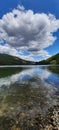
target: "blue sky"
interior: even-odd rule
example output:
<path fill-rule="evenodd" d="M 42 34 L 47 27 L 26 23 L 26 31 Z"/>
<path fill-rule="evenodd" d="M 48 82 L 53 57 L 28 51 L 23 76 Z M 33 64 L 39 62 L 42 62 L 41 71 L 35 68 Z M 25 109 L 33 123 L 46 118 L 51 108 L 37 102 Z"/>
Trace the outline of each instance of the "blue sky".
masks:
<path fill-rule="evenodd" d="M 18 5 L 23 6 L 24 6 L 25 10 L 31 10 L 35 13 L 33 14 L 39 13 L 39 14 L 43 13 L 48 15 L 49 13 L 55 16 L 57 21 L 58 19 L 59 21 L 59 0 L 44 0 L 46 1 L 42 0 L 5 0 L 5 1 L 3 0 L 1 1 L 0 2 L 0 18 L 2 21 L 2 17 L 8 13 L 9 13 L 13 10 L 17 8 Z M 47 51 L 49 56 L 55 54 L 59 52 L 59 24 L 58 27 L 55 32 L 53 30 L 53 36 L 57 37 L 56 41 L 55 39 L 52 45 L 52 43 L 48 46 L 44 47 L 45 48 L 41 47 L 39 50 L 39 55 L 36 54 L 36 50 L 33 55 L 31 51 L 32 48 L 30 46 L 29 49 L 22 50 L 19 46 L 19 49 L 18 48 L 18 47 L 17 45 L 18 52 L 21 54 L 19 55 L 23 57 L 21 58 L 25 57 L 23 58 L 27 59 L 31 58 L 31 61 L 34 57 L 34 60 L 40 60 L 44 58 L 45 58 L 44 52 L 45 51 Z M 12 46 L 14 45 L 10 46 L 8 42 L 10 41 L 6 40 L 6 39 L 7 38 L 3 39 L 3 43 L 2 40 L 0 44 L 6 48 L 7 46 L 7 48 L 9 47 L 16 50 L 16 47 Z M 2 50 L 1 48 L 1 52 L 4 53 L 3 48 Z M 6 46 L 5 44 L 5 39 L 7 43 Z M 40 52 L 44 53 L 41 55 Z M 12 50 L 10 54 L 13 52 Z M 15 53 L 17 56 L 16 52 L 15 50 Z M 41 45 L 43 46 L 43 44 Z M 20 49 L 21 51 L 20 53 L 20 51 Z M 44 51 L 42 51 L 43 49 Z M 6 51 L 5 52 L 6 54 Z M 47 56 L 47 53 L 46 54 Z"/>

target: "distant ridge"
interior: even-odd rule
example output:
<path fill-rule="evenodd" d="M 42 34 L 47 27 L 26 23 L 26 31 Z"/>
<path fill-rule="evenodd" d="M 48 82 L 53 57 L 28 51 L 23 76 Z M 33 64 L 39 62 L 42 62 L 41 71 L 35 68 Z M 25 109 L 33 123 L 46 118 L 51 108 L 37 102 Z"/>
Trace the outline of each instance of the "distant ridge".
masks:
<path fill-rule="evenodd" d="M 44 60 L 37 62 L 27 61 L 22 59 L 15 56 L 13 56 L 6 54 L 0 54 L 0 65 L 42 65 L 55 64 L 59 64 L 59 53 L 55 55 L 45 60 Z"/>
<path fill-rule="evenodd" d="M 15 56 L 13 56 L 6 54 L 0 54 L 0 65 L 31 65 L 35 63 L 33 62 L 24 60 L 19 58 Z"/>
<path fill-rule="evenodd" d="M 35 63 L 38 65 L 42 65 L 55 64 L 59 64 L 59 53 L 55 55 L 50 57 L 49 59 L 48 57 L 48 59 L 37 62 Z"/>

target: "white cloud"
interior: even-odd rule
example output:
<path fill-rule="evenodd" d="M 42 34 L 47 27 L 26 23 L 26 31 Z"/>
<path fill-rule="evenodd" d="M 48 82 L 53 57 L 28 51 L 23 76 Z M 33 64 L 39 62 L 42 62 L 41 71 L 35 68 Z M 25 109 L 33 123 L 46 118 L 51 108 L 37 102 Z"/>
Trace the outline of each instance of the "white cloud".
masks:
<path fill-rule="evenodd" d="M 17 50 L 15 49 L 26 50 L 28 51 L 32 53 L 29 55 L 33 58 L 32 56 L 38 55 L 41 56 L 45 56 L 45 57 L 49 56 L 48 52 L 44 50 L 46 48 L 52 45 L 53 45 L 53 44 L 57 38 L 58 37 L 53 36 L 53 33 L 57 31 L 59 28 L 59 19 L 57 20 L 54 15 L 50 14 L 46 15 L 48 14 L 42 13 L 35 13 L 31 10 L 25 10 L 23 6 L 18 5 L 17 9 L 12 10 L 12 12 L 5 14 L 2 18 L 1 20 L 0 18 L 0 44 L 4 39 L 7 43 L 9 48 L 14 48 L 15 52 Z M 26 57 L 25 55 L 24 57 Z M 29 57 L 28 55 L 27 57 Z"/>
<path fill-rule="evenodd" d="M 8 54 L 11 55 L 12 54 L 14 56 L 18 56 L 19 58 L 19 55 L 16 49 L 9 46 L 10 45 L 6 45 L 4 46 L 0 45 L 0 53 Z"/>
<path fill-rule="evenodd" d="M 33 54 L 28 54 L 30 55 L 25 56 L 23 51 L 21 51 L 17 52 L 19 51 L 15 49 L 15 48 L 8 45 L 2 46 L 1 44 L 0 46 L 0 53 L 8 54 L 14 56 L 18 57 L 22 59 L 25 59 L 31 61 L 35 61 L 34 57 L 33 59 Z"/>
<path fill-rule="evenodd" d="M 19 10 L 25 10 L 24 6 L 18 5 L 17 8 Z"/>

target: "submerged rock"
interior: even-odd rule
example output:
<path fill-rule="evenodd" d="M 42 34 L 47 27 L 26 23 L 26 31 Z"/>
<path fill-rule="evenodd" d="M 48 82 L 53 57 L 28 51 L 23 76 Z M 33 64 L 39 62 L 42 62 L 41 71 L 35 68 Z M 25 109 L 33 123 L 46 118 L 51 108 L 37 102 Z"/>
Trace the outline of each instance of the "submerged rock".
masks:
<path fill-rule="evenodd" d="M 10 115 L 6 116 L 1 116 L 0 119 L 0 130 L 59 130 L 59 106 L 53 106 L 55 107 L 51 107 L 48 111 L 46 116 L 43 116 L 42 113 L 39 113 L 33 117 L 31 117 L 30 113 L 24 111 L 22 112 L 15 113 L 15 117 L 14 115 L 11 119 Z"/>
<path fill-rule="evenodd" d="M 59 106 L 57 106 L 59 105 L 55 106 L 49 109 L 49 111 L 47 117 L 47 125 L 46 128 L 48 126 L 49 129 L 47 130 L 59 130 Z"/>

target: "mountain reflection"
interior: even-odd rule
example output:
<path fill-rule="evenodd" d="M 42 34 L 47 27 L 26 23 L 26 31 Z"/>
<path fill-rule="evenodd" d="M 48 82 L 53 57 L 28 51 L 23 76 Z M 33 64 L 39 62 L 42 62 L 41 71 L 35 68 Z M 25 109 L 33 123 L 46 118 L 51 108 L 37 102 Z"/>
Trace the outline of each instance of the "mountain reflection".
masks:
<path fill-rule="evenodd" d="M 7 86 L 11 86 L 10 85 L 15 83 L 18 82 L 18 83 L 23 82 L 21 83 L 25 82 L 26 85 L 26 82 L 32 78 L 34 78 L 35 77 L 40 79 L 46 83 L 52 84 L 53 85 L 57 85 L 57 82 L 59 86 L 59 76 L 55 74 L 52 72 L 53 68 L 56 68 L 54 67 L 50 67 L 49 69 L 49 66 L 47 70 L 47 67 L 40 67 L 36 66 L 38 67 L 34 67 L 30 68 L 32 67 L 26 68 L 20 68 L 22 67 L 18 68 L 3 68 L 1 69 L 0 67 L 0 87 L 4 86 L 3 85 Z"/>

